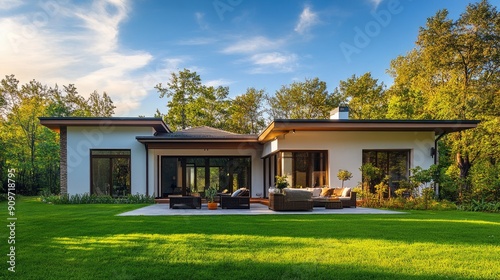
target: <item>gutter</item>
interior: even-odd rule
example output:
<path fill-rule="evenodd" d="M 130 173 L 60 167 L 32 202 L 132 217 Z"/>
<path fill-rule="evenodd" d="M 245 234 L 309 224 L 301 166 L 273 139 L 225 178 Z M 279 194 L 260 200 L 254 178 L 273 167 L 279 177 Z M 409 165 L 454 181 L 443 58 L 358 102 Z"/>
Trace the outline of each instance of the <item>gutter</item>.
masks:
<path fill-rule="evenodd" d="M 434 165 L 436 165 L 438 160 L 438 142 L 443 136 L 447 134 L 447 132 L 443 132 L 440 134 L 435 138 L 433 152 L 432 150 L 432 155 L 434 159 Z"/>

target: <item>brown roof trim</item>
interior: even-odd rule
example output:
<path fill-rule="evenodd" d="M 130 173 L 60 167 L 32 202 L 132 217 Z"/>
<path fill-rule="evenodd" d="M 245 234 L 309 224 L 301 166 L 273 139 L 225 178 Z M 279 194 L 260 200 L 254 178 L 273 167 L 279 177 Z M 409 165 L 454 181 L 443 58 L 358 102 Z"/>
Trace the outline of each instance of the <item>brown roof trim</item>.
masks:
<path fill-rule="evenodd" d="M 474 120 L 325 120 L 278 119 L 272 122 L 258 137 L 259 142 L 265 143 L 273 139 L 278 136 L 294 131 L 384 131 L 431 131 L 438 135 L 444 133 L 448 133 L 460 131 L 477 127 L 480 121 Z"/>
<path fill-rule="evenodd" d="M 150 127 L 154 128 L 156 132 L 161 133 L 170 133 L 171 131 L 161 118 L 149 118 L 127 117 L 111 117 L 109 118 L 99 117 L 40 117 L 40 123 L 45 126 L 53 130 L 59 131 L 60 127 L 67 126 L 96 126 L 100 127 L 113 126 L 129 126 Z"/>

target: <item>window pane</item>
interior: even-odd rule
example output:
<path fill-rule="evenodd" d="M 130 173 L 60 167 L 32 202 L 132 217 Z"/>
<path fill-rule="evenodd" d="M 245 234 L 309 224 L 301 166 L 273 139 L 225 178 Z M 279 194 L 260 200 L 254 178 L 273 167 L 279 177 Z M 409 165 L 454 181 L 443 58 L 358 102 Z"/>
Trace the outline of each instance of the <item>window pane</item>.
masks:
<path fill-rule="evenodd" d="M 111 180 L 110 179 L 110 158 L 93 158 L 92 161 L 92 191 L 91 189 L 92 194 L 101 195 L 109 195 L 110 185 Z"/>
<path fill-rule="evenodd" d="M 130 165 L 129 162 L 129 158 L 112 158 L 112 164 L 113 170 L 112 175 L 113 181 L 112 196 L 118 197 L 119 196 L 125 196 L 131 193 L 130 186 L 130 174 L 129 169 Z"/>
<path fill-rule="evenodd" d="M 92 180 L 91 185 L 91 193 L 98 195 L 110 195 L 115 197 L 127 195 L 131 193 L 130 150 L 91 150 L 91 176 Z"/>

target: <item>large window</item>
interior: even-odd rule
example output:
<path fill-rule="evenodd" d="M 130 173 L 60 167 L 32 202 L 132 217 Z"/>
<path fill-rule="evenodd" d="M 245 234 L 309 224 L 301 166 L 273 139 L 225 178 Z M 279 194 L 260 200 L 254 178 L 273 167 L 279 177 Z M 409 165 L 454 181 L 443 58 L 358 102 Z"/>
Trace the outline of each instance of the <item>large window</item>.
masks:
<path fill-rule="evenodd" d="M 110 195 L 114 197 L 126 196 L 131 193 L 130 150 L 91 150 L 91 194 L 102 195 Z"/>
<path fill-rule="evenodd" d="M 163 156 L 161 160 L 162 164 L 162 184 L 161 191 L 164 196 L 171 194 L 187 194 L 189 191 L 194 192 L 203 193 L 208 186 L 215 186 L 220 192 L 226 189 L 230 192 L 233 192 L 239 188 L 250 188 L 251 184 L 251 158 L 249 157 L 187 157 L 179 157 Z"/>
<path fill-rule="evenodd" d="M 363 150 L 363 164 L 371 163 L 373 166 L 378 167 L 381 171 L 381 176 L 377 178 L 374 178 L 371 184 L 372 186 L 381 182 L 387 175 L 389 179 L 388 182 L 391 192 L 399 188 L 400 181 L 408 180 L 410 161 L 410 150 Z"/>
<path fill-rule="evenodd" d="M 295 187 L 316 187 L 323 186 L 328 184 L 327 171 L 327 151 L 285 151 L 278 154 L 278 175 L 283 176 L 287 176 L 290 186 Z"/>

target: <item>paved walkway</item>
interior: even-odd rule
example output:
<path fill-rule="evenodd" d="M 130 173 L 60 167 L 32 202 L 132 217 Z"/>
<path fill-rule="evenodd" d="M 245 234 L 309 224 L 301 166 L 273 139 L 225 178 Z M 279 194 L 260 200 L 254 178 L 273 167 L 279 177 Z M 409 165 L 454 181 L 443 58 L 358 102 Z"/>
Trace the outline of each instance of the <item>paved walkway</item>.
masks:
<path fill-rule="evenodd" d="M 262 215 L 271 214 L 275 215 L 298 214 L 305 214 L 309 215 L 314 214 L 406 214 L 402 212 L 393 211 L 359 207 L 355 208 L 331 209 L 326 209 L 323 207 L 315 207 L 313 211 L 280 211 L 280 212 L 269 210 L 268 206 L 258 203 L 252 203 L 249 209 L 223 209 L 219 208 L 216 210 L 208 210 L 206 204 L 202 205 L 201 209 L 170 209 L 168 204 L 155 204 L 120 214 L 117 216 L 175 216 L 198 215 Z"/>

